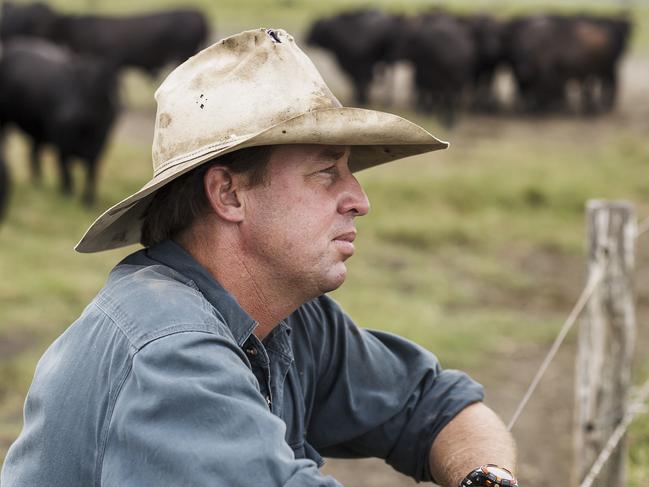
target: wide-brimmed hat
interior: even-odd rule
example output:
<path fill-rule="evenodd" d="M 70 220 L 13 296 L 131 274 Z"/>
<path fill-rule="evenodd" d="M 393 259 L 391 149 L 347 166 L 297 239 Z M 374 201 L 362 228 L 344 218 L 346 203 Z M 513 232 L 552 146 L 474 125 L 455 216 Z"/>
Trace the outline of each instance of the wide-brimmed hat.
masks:
<path fill-rule="evenodd" d="M 142 218 L 155 192 L 181 175 L 214 158 L 236 150 L 255 146 L 289 144 L 323 144 L 352 146 L 349 164 L 353 171 L 421 153 L 446 148 L 448 144 L 437 139 L 423 128 L 396 115 L 366 109 L 343 107 L 329 89 L 311 61 L 296 44 L 292 36 L 282 30 L 260 29 L 244 32 L 224 39 L 198 53 L 171 72 L 156 92 L 157 110 L 152 151 L 153 177 L 141 189 L 104 212 L 90 227 L 75 248 L 80 252 L 92 252 L 116 248 L 140 242 Z"/>

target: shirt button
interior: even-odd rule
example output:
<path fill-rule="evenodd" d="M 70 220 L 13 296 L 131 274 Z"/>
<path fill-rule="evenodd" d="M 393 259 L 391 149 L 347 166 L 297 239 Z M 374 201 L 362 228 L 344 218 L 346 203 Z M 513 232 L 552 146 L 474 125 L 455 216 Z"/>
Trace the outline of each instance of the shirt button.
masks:
<path fill-rule="evenodd" d="M 246 348 L 246 353 L 251 356 L 253 357 L 257 356 L 258 352 L 257 348 L 251 347 L 247 349 Z"/>

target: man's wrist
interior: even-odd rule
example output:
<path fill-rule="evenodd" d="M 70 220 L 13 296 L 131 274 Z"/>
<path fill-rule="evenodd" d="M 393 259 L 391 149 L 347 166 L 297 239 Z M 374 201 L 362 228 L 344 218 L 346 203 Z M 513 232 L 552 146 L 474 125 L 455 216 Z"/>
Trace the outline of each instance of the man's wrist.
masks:
<path fill-rule="evenodd" d="M 478 487 L 482 486 L 495 487 L 518 487 L 517 481 L 512 472 L 507 469 L 494 464 L 486 464 L 471 471 L 462 481 L 459 485 L 459 487 Z"/>

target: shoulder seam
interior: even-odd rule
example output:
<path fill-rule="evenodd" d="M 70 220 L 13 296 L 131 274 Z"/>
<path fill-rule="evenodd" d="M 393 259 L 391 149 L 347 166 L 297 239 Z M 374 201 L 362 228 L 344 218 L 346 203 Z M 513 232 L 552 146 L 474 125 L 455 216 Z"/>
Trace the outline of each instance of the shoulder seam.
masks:
<path fill-rule="evenodd" d="M 110 313 L 106 309 L 101 306 L 100 302 L 96 299 L 93 303 L 114 325 L 120 332 L 128 342 L 133 349 L 137 351 L 137 348 L 131 340 L 129 336 L 125 331 Z"/>
<path fill-rule="evenodd" d="M 194 323 L 188 322 L 172 324 L 164 328 L 157 330 L 138 336 L 138 344 L 135 343 L 113 314 L 103 307 L 99 299 L 95 299 L 93 303 L 114 325 L 128 341 L 133 350 L 138 351 L 152 341 L 163 337 L 169 335 L 181 332 L 202 332 L 220 334 L 225 330 L 230 333 L 229 328 L 218 311 L 206 300 L 200 292 L 192 289 L 197 295 L 202 298 L 202 304 L 204 308 L 215 320 L 211 323 Z"/>
<path fill-rule="evenodd" d="M 165 337 L 181 333 L 204 333 L 223 336 L 223 329 L 229 332 L 229 328 L 223 323 L 217 320 L 212 324 L 209 325 L 204 323 L 189 323 L 175 324 L 159 330 L 146 334 L 141 337 L 142 342 L 140 346 L 135 348 L 138 352 L 151 343 Z M 236 344 L 236 340 L 232 337 L 234 343 Z M 227 338 L 227 333 L 225 337 Z"/>

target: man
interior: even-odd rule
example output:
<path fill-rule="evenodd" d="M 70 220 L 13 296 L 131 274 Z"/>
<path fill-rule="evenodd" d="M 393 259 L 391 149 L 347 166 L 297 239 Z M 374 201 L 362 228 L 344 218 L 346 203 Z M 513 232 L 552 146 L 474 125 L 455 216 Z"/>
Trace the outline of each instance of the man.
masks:
<path fill-rule="evenodd" d="M 146 246 L 114 267 L 105 286 L 76 322 L 51 346 L 39 363 L 25 406 L 25 428 L 8 453 L 1 478 L 3 487 L 44 485 L 151 486 L 331 486 L 340 484 L 318 472 L 323 456 L 385 458 L 393 467 L 419 480 L 434 480 L 443 486 L 482 485 L 504 476 L 501 485 L 516 485 L 509 471 L 515 463 L 513 442 L 498 417 L 481 403 L 482 388 L 462 372 L 442 370 L 432 354 L 394 335 L 360 330 L 326 293 L 340 286 L 346 277 L 345 261 L 354 253 L 355 219 L 369 212 L 369 202 L 352 171 L 447 146 L 422 129 L 398 116 L 340 106 L 313 65 L 286 32 L 261 29 L 229 37 L 196 55 L 172 72 L 156 93 L 158 108 L 153 148 L 154 178 L 139 191 L 107 211 L 93 224 L 76 248 L 84 253 L 141 242 Z"/>

